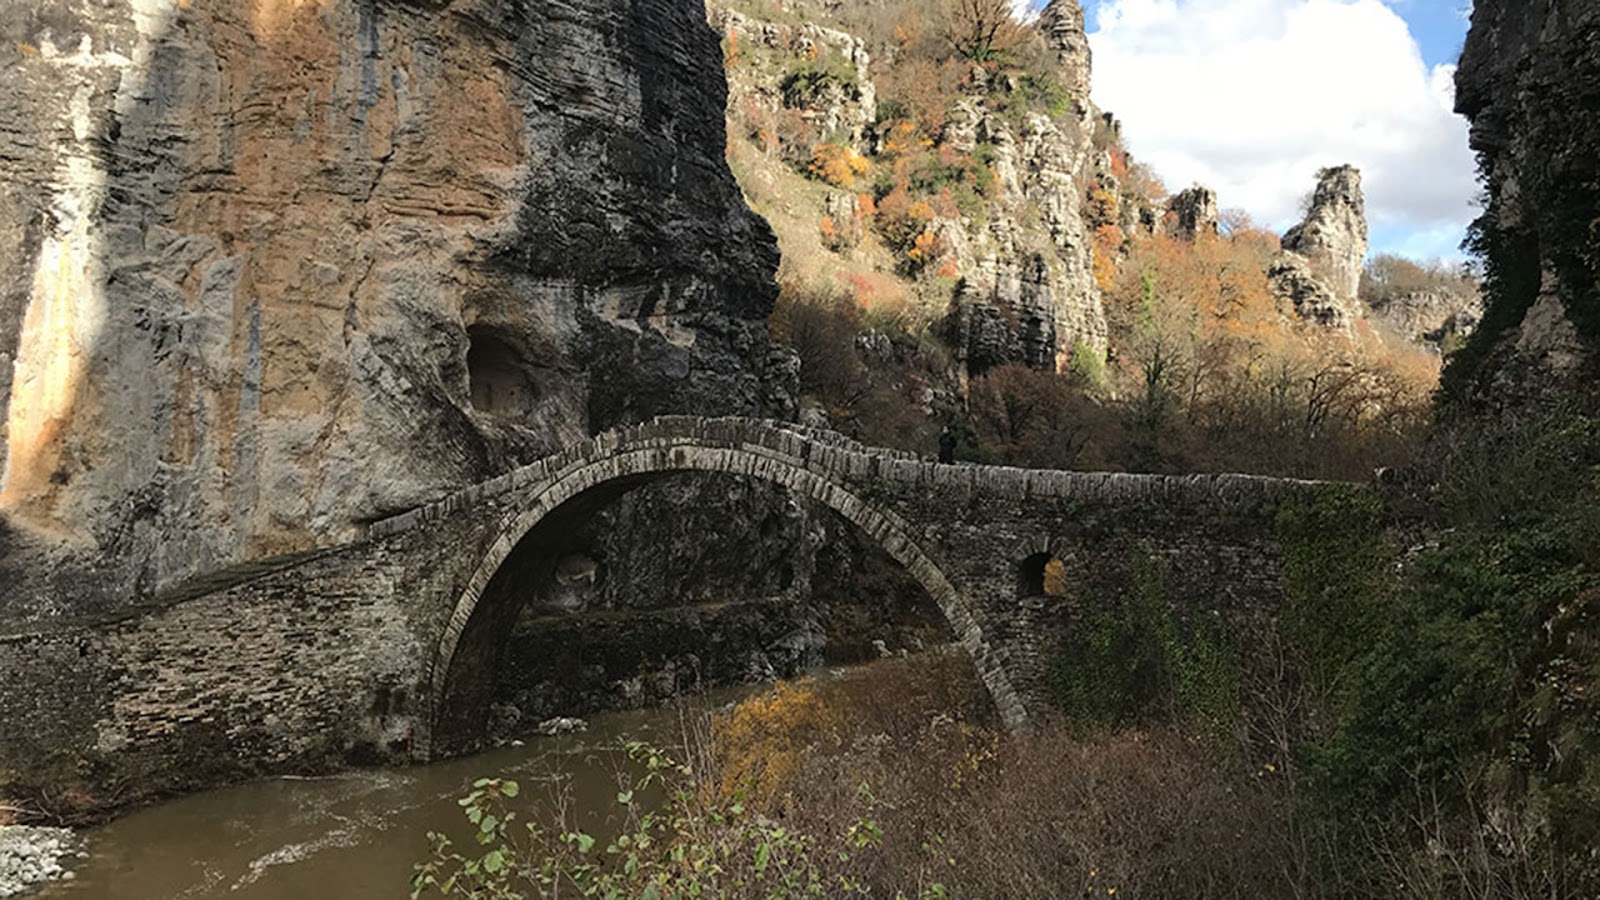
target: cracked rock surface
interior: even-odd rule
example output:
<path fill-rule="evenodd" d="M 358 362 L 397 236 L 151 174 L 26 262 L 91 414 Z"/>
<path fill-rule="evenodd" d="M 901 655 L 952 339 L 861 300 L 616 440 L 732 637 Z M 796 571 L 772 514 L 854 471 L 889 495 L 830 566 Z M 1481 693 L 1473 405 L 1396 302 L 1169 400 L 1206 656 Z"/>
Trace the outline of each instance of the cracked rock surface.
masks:
<path fill-rule="evenodd" d="M 0 102 L 0 576 L 0 619 L 102 610 L 232 565 L 351 539 L 365 522 L 416 506 L 609 427 L 667 412 L 762 414 L 775 397 L 762 380 L 778 250 L 766 224 L 746 208 L 725 163 L 721 52 L 698 4 L 658 0 L 441 0 L 276 0 L 43 0 L 0 8 L 0 62 L 11 88 Z"/>

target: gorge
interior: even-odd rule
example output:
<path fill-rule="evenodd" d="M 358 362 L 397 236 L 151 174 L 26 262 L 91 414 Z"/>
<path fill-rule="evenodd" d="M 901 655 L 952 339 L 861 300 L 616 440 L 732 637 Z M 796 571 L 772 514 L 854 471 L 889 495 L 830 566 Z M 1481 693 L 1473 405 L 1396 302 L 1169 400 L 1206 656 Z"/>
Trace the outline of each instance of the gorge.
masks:
<path fill-rule="evenodd" d="M 708 0 L 42 0 L 0 7 L 0 320 L 0 821 L 89 823 L 176 795 L 244 781 L 438 760 L 517 739 L 548 717 L 650 706 L 708 687 L 796 678 L 816 666 L 953 642 L 970 662 L 985 712 L 914 709 L 921 720 L 810 731 L 790 798 L 915 758 L 971 760 L 941 798 L 976 809 L 1007 785 L 1052 786 L 1029 760 L 1070 758 L 1082 773 L 1159 748 L 1206 778 L 1301 851 L 1296 888 L 1316 897 L 1409 894 L 1567 895 L 1597 884 L 1596 821 L 1595 559 L 1597 242 L 1600 15 L 1582 0 L 1477 0 L 1456 86 L 1488 191 L 1471 273 L 1371 257 L 1362 173 L 1352 165 L 1307 172 L 1304 221 L 1280 237 L 1241 218 L 1203 184 L 1170 193 L 1128 150 L 1117 118 L 1092 103 L 1090 38 L 1077 0 L 1052 0 L 1024 23 L 997 0 Z M 1238 861 L 1278 850 L 1209 851 L 1200 824 L 1161 842 L 1193 853 L 1161 875 L 1128 861 L 1124 894 L 1194 897 L 1193 883 L 1160 880 L 1209 855 L 1237 893 L 1290 889 Z M 1440 824 L 1395 826 L 1381 852 L 1349 843 L 1349 821 L 1404 821 L 1388 804 L 1415 787 L 1443 790 Z M 882 818 L 914 849 L 944 820 L 952 854 L 984 846 L 940 810 Z M 1481 878 L 1438 874 L 1463 835 L 1493 835 Z M 1001 896 L 1021 883 L 950 874 L 957 896 Z M 713 718 L 721 754 L 736 716 L 775 701 L 731 699 Z M 959 466 L 928 462 L 942 427 L 954 432 Z M 1068 880 L 1114 866 L 1062 852 Z M 763 812 L 822 823 L 793 798 Z M 903 873 L 882 862 L 868 879 L 885 891 Z"/>

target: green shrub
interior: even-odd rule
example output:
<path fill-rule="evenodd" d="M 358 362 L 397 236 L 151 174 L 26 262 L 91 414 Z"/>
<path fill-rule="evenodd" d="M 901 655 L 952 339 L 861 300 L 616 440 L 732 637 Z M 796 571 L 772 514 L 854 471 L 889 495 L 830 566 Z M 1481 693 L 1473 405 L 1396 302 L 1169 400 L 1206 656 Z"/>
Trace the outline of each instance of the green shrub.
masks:
<path fill-rule="evenodd" d="M 1310 820 L 1344 856 L 1333 868 L 1370 867 L 1383 878 L 1393 849 L 1493 833 L 1503 848 L 1488 856 L 1473 856 L 1455 845 L 1442 850 L 1479 860 L 1477 877 L 1496 884 L 1505 869 L 1536 874 L 1553 886 L 1546 896 L 1589 896 L 1600 881 L 1600 824 L 1593 812 L 1600 789 L 1600 717 L 1600 549 L 1600 433 L 1594 423 L 1557 414 L 1542 421 L 1478 430 L 1448 460 L 1437 492 L 1439 524 L 1399 571 L 1384 548 L 1382 515 L 1374 500 L 1352 491 L 1331 493 L 1283 513 L 1280 523 L 1290 587 L 1285 623 L 1312 691 L 1315 725 L 1303 749 L 1304 805 Z M 1527 895 L 1503 884 L 1490 891 L 1497 896 Z"/>
<path fill-rule="evenodd" d="M 1070 372 L 1075 381 L 1087 387 L 1094 388 L 1102 387 L 1106 384 L 1107 376 L 1105 355 L 1080 340 L 1075 340 L 1071 349 L 1069 365 Z"/>
<path fill-rule="evenodd" d="M 756 896 L 776 899 L 865 893 L 861 881 L 836 869 L 848 865 L 853 854 L 876 844 L 882 835 L 871 819 L 856 819 L 833 846 L 824 847 L 815 839 L 747 809 L 738 797 L 722 800 L 696 782 L 689 768 L 650 745 L 633 741 L 626 746 L 630 757 L 644 773 L 615 797 L 626 827 L 602 849 L 594 837 L 573 829 L 550 830 L 534 821 L 521 821 L 511 803 L 521 794 L 517 781 L 481 778 L 460 802 L 481 851 L 461 852 L 447 836 L 430 832 L 431 858 L 417 865 L 412 880 L 412 899 L 437 890 L 440 895 L 503 900 L 526 897 L 679 898 Z M 922 897 L 943 897 L 943 888 L 931 884 Z M 655 793 L 665 795 L 659 804 L 646 800 Z"/>
<path fill-rule="evenodd" d="M 859 96 L 860 86 L 859 78 L 854 65 L 841 53 L 836 50 L 829 50 L 817 59 L 804 62 L 789 71 L 781 81 L 780 88 L 786 107 L 804 107 L 814 104 L 824 98 L 836 86 L 846 97 L 854 99 Z"/>
<path fill-rule="evenodd" d="M 1001 112 L 1012 125 L 1020 129 L 1028 115 L 1040 112 L 1052 119 L 1061 119 L 1071 108 L 1075 98 L 1056 73 L 1025 73 L 1016 76 L 1016 88 L 1007 97 Z"/>

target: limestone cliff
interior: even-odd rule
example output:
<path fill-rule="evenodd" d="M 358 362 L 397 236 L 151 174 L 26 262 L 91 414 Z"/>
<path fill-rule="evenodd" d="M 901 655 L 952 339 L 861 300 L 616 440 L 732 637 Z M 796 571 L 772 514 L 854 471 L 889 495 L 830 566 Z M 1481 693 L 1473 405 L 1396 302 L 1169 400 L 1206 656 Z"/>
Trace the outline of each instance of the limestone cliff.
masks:
<path fill-rule="evenodd" d="M 1321 170 L 1303 221 L 1286 232 L 1282 241 L 1283 248 L 1307 258 L 1328 281 L 1336 295 L 1345 298 L 1354 298 L 1359 288 L 1361 272 L 1368 245 L 1364 198 L 1360 171 L 1347 165 Z"/>
<path fill-rule="evenodd" d="M 1039 26 L 1056 54 L 1067 86 L 1076 96 L 1087 97 L 1091 86 L 1092 52 L 1086 35 L 1084 10 L 1078 0 L 1051 0 L 1040 13 Z"/>
<path fill-rule="evenodd" d="M 1004 350 L 975 332 L 956 339 L 957 353 L 973 372 L 1014 361 L 1045 369 L 1064 367 L 1075 344 L 1103 353 L 1108 342 L 1108 329 L 1099 289 L 1094 277 L 1093 224 L 1084 212 L 1082 186 L 1095 168 L 1091 106 L 1077 104 L 1063 120 L 1040 114 L 1029 115 L 1018 128 L 1003 120 L 981 97 L 973 98 L 975 140 L 992 156 L 1000 194 L 983 219 L 965 218 L 940 231 L 963 279 L 956 296 L 957 322 L 977 317 L 1007 323 Z"/>
<path fill-rule="evenodd" d="M 9 90 L 0 102 L 0 511 L 0 613 L 24 616 L 113 604 L 234 563 L 351 538 L 363 522 L 411 507 L 617 423 L 668 411 L 757 412 L 774 399 L 759 377 L 770 358 L 766 327 L 778 254 L 769 228 L 746 208 L 724 162 L 724 77 L 716 40 L 699 4 L 665 0 L 433 0 L 45 0 L 0 6 L 0 64 Z"/>
<path fill-rule="evenodd" d="M 1089 209 L 1085 187 L 1099 175 L 1109 180 L 1112 165 L 1096 135 L 1110 126 L 1089 99 L 1092 59 L 1079 0 L 1051 0 L 1038 21 L 1047 48 L 1054 53 L 1068 99 L 1064 109 L 1008 116 L 1018 84 L 1010 80 L 998 85 L 974 78 L 975 89 L 969 98 L 975 142 L 984 146 L 1000 186 L 985 229 L 963 220 L 967 244 L 956 253 L 961 271 L 969 274 L 958 303 L 978 306 L 978 315 L 1004 314 L 1018 349 L 986 363 L 1022 362 L 1037 368 L 1066 368 L 1075 345 L 1103 355 L 1110 337 L 1095 269 L 1094 229 L 1098 224 Z M 967 341 L 958 343 L 958 352 L 980 350 Z"/>
<path fill-rule="evenodd" d="M 901 281 L 896 290 L 917 295 L 929 317 L 948 317 L 946 335 L 964 372 L 977 373 L 1009 362 L 1047 369 L 1065 367 L 1075 347 L 1103 355 L 1108 343 L 1108 328 L 1096 278 L 1096 227 L 1118 223 L 1116 203 L 1096 213 L 1091 193 L 1117 194 L 1109 134 L 1113 126 L 1088 100 L 1090 59 L 1081 8 L 1075 0 L 1057 0 L 1044 13 L 1037 28 L 1023 29 L 1014 57 L 1028 56 L 1029 66 L 986 65 L 959 57 L 934 64 L 925 48 L 942 44 L 935 36 L 872 39 L 840 28 L 759 20 L 739 10 L 713 7 L 712 20 L 725 35 L 730 83 L 730 132 L 761 158 L 741 175 L 754 199 L 768 201 L 791 268 L 810 258 L 814 232 L 825 220 L 823 248 L 836 258 L 813 265 L 825 277 L 858 270 Z M 890 68 L 897 79 L 924 78 L 924 91 L 938 96 L 938 111 L 919 119 L 901 102 L 886 106 L 878 82 Z M 814 18 L 837 24 L 869 24 L 870 11 L 821 2 Z M 789 186 L 797 172 L 813 176 L 812 185 Z M 765 160 L 784 162 L 789 172 L 772 173 Z M 812 198 L 816 181 L 830 186 L 825 196 Z M 910 17 L 921 28 L 936 30 L 940 23 Z M 786 13 L 809 15 L 798 5 Z"/>
<path fill-rule="evenodd" d="M 1462 283 L 1407 291 L 1393 295 L 1366 299 L 1367 307 L 1377 319 L 1388 325 L 1394 332 L 1412 342 L 1439 349 L 1458 344 L 1475 330 L 1482 317 L 1482 299 L 1476 284 Z"/>
<path fill-rule="evenodd" d="M 1271 286 L 1282 302 L 1301 317 L 1329 327 L 1349 330 L 1360 314 L 1356 304 L 1368 243 L 1361 173 L 1348 164 L 1319 171 L 1318 182 L 1308 202 L 1304 219 L 1282 236 L 1282 253 L 1274 260 L 1268 273 Z"/>
<path fill-rule="evenodd" d="M 1456 80 L 1457 111 L 1471 119 L 1471 145 L 1477 153 L 1487 193 L 1487 207 L 1474 227 L 1472 241 L 1488 268 L 1484 323 L 1470 345 L 1453 360 L 1444 377 L 1447 397 L 1475 405 L 1513 407 L 1576 395 L 1592 401 L 1597 347 L 1600 343 L 1600 157 L 1594 152 L 1600 137 L 1600 7 L 1589 0 L 1478 0 Z"/>
<path fill-rule="evenodd" d="M 1168 206 L 1175 219 L 1174 235 L 1191 241 L 1203 235 L 1217 235 L 1219 231 L 1220 214 L 1217 193 L 1213 190 L 1198 184 L 1181 192 L 1172 198 Z"/>

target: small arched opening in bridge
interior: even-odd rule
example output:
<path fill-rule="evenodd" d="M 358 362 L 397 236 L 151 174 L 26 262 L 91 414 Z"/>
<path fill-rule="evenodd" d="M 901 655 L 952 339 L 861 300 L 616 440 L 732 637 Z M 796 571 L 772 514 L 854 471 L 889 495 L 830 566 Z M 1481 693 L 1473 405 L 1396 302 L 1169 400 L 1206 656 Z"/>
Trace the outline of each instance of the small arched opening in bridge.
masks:
<path fill-rule="evenodd" d="M 1040 552 L 1027 557 L 1018 565 L 1017 590 L 1019 598 L 1065 598 L 1068 592 L 1066 567 L 1064 561 L 1049 552 Z"/>
<path fill-rule="evenodd" d="M 565 579 L 567 585 L 595 583 L 607 578 L 604 560 L 591 560 L 573 544 L 586 522 L 636 488 L 687 471 L 720 473 L 764 480 L 832 510 L 883 551 L 923 588 L 970 656 L 1003 721 L 1012 728 L 1024 726 L 1026 714 L 995 651 L 988 645 L 968 601 L 920 548 L 896 516 L 873 507 L 816 472 L 741 448 L 615 448 L 590 462 L 570 467 L 562 477 L 533 489 L 478 566 L 443 633 L 430 673 L 429 730 L 415 749 L 423 756 L 441 756 L 470 749 L 484 733 L 507 635 L 516 627 L 530 595 Z M 773 575 L 780 583 L 793 577 L 779 569 Z"/>

